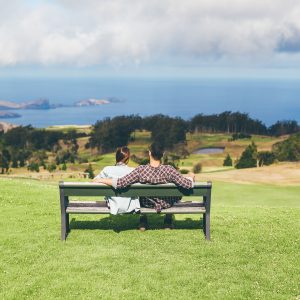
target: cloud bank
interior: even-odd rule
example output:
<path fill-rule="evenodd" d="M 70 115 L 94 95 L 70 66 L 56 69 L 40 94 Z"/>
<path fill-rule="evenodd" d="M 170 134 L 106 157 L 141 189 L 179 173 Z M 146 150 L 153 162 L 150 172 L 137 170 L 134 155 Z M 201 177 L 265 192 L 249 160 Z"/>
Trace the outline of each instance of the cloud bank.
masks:
<path fill-rule="evenodd" d="M 28 1 L 16 0 L 4 1 L 0 0 L 0 66 L 37 65 L 60 65 L 81 66 L 110 65 L 121 67 L 130 64 L 137 65 L 164 62 L 189 62 L 208 63 L 229 61 L 245 63 L 266 63 L 284 65 L 300 63 L 300 1 L 286 0 L 183 0 L 92 0 Z"/>

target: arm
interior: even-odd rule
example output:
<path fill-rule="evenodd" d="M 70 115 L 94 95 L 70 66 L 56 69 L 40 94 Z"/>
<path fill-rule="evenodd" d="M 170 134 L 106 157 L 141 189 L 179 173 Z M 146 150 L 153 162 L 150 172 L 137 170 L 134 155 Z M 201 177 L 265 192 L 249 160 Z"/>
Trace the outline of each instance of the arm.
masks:
<path fill-rule="evenodd" d="M 113 184 L 113 179 L 111 178 L 94 178 L 93 182 L 97 183 L 101 183 L 112 186 Z"/>
<path fill-rule="evenodd" d="M 128 186 L 134 183 L 139 182 L 139 176 L 140 170 L 139 172 L 139 167 L 138 167 L 132 171 L 128 174 L 122 177 L 117 179 L 115 178 L 113 178 L 112 182 L 112 186 L 117 189 L 120 189 Z"/>
<path fill-rule="evenodd" d="M 109 177 L 106 173 L 106 166 L 98 175 L 94 177 L 93 182 L 97 182 L 98 179 L 103 178 L 109 178 Z"/>
<path fill-rule="evenodd" d="M 184 188 L 189 189 L 193 188 L 194 184 L 194 174 L 190 174 L 190 176 L 188 177 L 183 177 L 175 168 L 171 167 L 170 168 L 170 176 L 171 182 L 172 182 L 178 186 L 180 186 Z"/>

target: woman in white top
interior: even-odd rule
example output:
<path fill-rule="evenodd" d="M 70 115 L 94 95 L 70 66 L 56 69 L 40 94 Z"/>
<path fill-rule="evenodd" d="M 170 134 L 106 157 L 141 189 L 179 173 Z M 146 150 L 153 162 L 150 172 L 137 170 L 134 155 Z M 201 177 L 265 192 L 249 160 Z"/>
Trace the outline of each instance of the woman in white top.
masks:
<path fill-rule="evenodd" d="M 115 166 L 108 166 L 103 169 L 94 179 L 95 183 L 100 178 L 115 178 L 117 179 L 126 175 L 130 173 L 135 168 L 128 167 L 127 163 L 128 164 L 130 156 L 130 152 L 129 148 L 125 146 L 126 147 L 121 147 L 117 149 L 116 154 L 116 162 Z M 140 211 L 140 203 L 138 198 L 116 197 L 106 197 L 106 202 L 107 200 L 110 210 L 111 214 L 115 215 L 125 213 L 132 213 Z"/>

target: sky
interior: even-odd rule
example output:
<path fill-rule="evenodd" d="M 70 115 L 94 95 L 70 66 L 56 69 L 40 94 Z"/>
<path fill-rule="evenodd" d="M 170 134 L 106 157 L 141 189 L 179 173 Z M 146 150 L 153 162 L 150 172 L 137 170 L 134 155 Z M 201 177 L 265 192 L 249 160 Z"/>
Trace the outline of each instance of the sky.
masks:
<path fill-rule="evenodd" d="M 0 0 L 0 76 L 38 76 L 43 75 L 56 76 L 123 75 L 132 76 L 136 75 L 213 76 L 233 76 L 300 77 L 300 1 L 294 0 L 121 0 L 25 0 Z"/>

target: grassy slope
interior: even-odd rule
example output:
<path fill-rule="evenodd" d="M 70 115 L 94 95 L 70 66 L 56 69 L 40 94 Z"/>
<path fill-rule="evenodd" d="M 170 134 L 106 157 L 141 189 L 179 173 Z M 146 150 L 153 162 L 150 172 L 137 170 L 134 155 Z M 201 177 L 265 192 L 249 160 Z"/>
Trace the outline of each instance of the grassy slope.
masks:
<path fill-rule="evenodd" d="M 8 299 L 37 298 L 41 299 L 62 298 L 79 298 L 118 299 L 122 298 L 153 299 L 294 299 L 300 295 L 299 255 L 300 207 L 299 195 L 300 187 L 284 187 L 214 183 L 212 203 L 212 242 L 205 242 L 203 235 L 199 228 L 199 216 L 176 216 L 175 231 L 156 230 L 161 228 L 163 217 L 159 215 L 150 218 L 151 230 L 142 233 L 135 230 L 138 221 L 137 216 L 102 217 L 96 216 L 74 216 L 71 232 L 66 243 L 59 241 L 60 217 L 57 185 L 26 180 L 0 179 L 0 241 L 1 258 L 0 265 L 0 299 Z"/>

